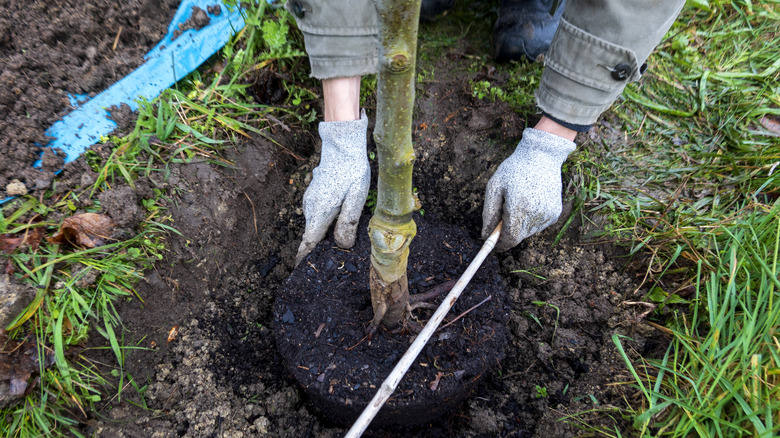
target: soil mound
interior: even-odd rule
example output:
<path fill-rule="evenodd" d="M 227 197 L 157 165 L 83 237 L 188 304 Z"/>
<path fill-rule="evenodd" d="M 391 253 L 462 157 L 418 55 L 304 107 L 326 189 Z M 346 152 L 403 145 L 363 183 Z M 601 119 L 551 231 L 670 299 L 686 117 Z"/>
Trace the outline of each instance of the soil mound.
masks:
<path fill-rule="evenodd" d="M 413 340 L 414 334 L 407 331 L 395 334 L 380 330 L 370 343 L 365 337 L 365 330 L 372 317 L 369 289 L 370 243 L 366 229 L 367 221 L 364 216 L 358 241 L 352 250 L 345 251 L 324 240 L 280 287 L 274 311 L 277 346 L 286 366 L 329 421 L 348 425 L 356 419 Z M 372 424 L 376 426 L 398 425 L 411 426 L 430 421 L 451 410 L 471 393 L 489 369 L 504 359 L 504 348 L 508 340 L 507 322 L 510 310 L 505 287 L 499 275 L 496 258 L 488 257 L 438 331 L 428 343 Z M 429 221 L 417 217 L 418 234 L 411 246 L 408 273 L 411 294 L 423 292 L 440 283 L 459 277 L 482 246 L 459 227 Z M 413 315 L 424 325 L 434 310 L 415 310 Z M 450 325 L 445 324 L 489 297 L 487 301 Z M 447 294 L 443 294 L 436 301 L 436 306 Z"/>

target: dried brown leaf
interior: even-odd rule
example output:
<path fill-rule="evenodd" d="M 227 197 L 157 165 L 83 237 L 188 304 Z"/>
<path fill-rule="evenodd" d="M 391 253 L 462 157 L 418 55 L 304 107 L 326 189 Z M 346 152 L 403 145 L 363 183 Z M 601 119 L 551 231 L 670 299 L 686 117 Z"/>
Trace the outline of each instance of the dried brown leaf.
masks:
<path fill-rule="evenodd" d="M 48 239 L 50 243 L 60 244 L 69 243 L 76 246 L 91 248 L 103 245 L 106 239 L 108 239 L 114 226 L 113 222 L 108 216 L 94 213 L 83 213 L 66 218 L 55 235 Z"/>
<path fill-rule="evenodd" d="M 769 116 L 765 116 L 760 119 L 760 124 L 770 131 L 776 134 L 780 135 L 780 123 Z"/>
<path fill-rule="evenodd" d="M 30 229 L 26 236 L 26 242 L 29 246 L 32 251 L 37 251 L 42 240 L 45 234 L 44 228 L 40 227 L 36 227 L 31 229 Z"/>
<path fill-rule="evenodd" d="M 169 334 L 167 340 L 168 343 L 176 339 L 178 332 L 179 329 L 177 324 L 176 326 L 174 326 L 170 329 Z"/>
<path fill-rule="evenodd" d="M 14 251 L 24 244 L 28 245 L 33 252 L 37 250 L 44 235 L 44 229 L 40 227 L 35 227 L 25 231 L 24 233 L 14 234 L 0 234 L 0 251 L 8 254 Z"/>
<path fill-rule="evenodd" d="M 19 246 L 23 243 L 25 237 L 16 236 L 12 234 L 0 234 L 0 251 L 7 253 L 11 253 Z"/>

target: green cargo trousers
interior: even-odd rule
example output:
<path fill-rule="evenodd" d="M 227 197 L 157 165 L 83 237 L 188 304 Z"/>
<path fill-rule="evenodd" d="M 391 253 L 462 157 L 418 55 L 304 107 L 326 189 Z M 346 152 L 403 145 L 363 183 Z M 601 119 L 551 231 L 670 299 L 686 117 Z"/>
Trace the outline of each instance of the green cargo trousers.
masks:
<path fill-rule="evenodd" d="M 566 4 L 561 21 L 545 58 L 543 76 L 535 95 L 539 108 L 554 119 L 575 125 L 591 125 L 607 109 L 622 92 L 626 84 L 640 79 L 646 59 L 673 23 L 686 0 L 569 0 Z M 313 76 L 320 79 L 355 76 L 377 72 L 378 28 L 375 5 L 369 0 L 289 0 L 287 9 L 296 17 L 298 25 L 304 35 L 306 50 L 310 60 Z"/>

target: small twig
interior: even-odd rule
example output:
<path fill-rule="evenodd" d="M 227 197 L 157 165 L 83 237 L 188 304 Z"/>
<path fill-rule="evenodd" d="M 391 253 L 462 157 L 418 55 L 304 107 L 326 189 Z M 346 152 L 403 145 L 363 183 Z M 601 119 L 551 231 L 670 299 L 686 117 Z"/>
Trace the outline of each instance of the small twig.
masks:
<path fill-rule="evenodd" d="M 318 328 L 314 334 L 315 338 L 319 338 L 320 335 L 325 326 L 325 323 L 321 323 Z"/>
<path fill-rule="evenodd" d="M 458 316 L 448 323 L 440 327 L 437 331 L 439 331 L 451 325 L 464 316 L 475 309 L 479 307 L 486 302 L 492 299 L 492 295 L 489 295 L 488 297 L 484 299 L 479 303 L 473 306 Z"/>
<path fill-rule="evenodd" d="M 270 120 L 278 125 L 284 130 L 287 132 L 291 132 L 291 129 L 284 123 L 275 117 L 269 114 L 266 114 L 266 117 Z"/>
<path fill-rule="evenodd" d="M 115 51 L 119 41 L 119 39 L 123 29 L 123 25 L 122 27 L 121 25 L 117 33 L 112 46 L 112 51 Z"/>
<path fill-rule="evenodd" d="M 176 393 L 177 392 L 179 391 L 179 384 L 176 384 L 176 385 L 173 389 L 168 397 L 165 401 L 163 406 L 167 408 L 169 406 L 168 404 Z"/>
<path fill-rule="evenodd" d="M 649 308 L 638 316 L 636 318 L 637 321 L 642 319 L 650 313 L 656 308 L 656 305 L 651 303 L 643 302 L 627 301 L 625 301 L 621 304 L 632 305 L 637 305 L 645 307 Z"/>
<path fill-rule="evenodd" d="M 129 380 L 128 381 L 121 390 L 117 392 L 114 396 L 105 403 L 101 409 L 101 411 L 103 410 L 127 388 L 132 382 L 133 381 Z M 86 418 L 86 413 L 84 413 L 84 414 Z"/>
<path fill-rule="evenodd" d="M 641 132 L 647 118 L 647 115 L 645 114 L 640 125 L 637 130 L 636 135 L 639 135 Z"/>
<path fill-rule="evenodd" d="M 455 90 L 455 88 L 453 88 L 447 93 L 439 99 L 437 103 L 441 103 L 443 100 L 451 95 L 452 95 Z"/>
<path fill-rule="evenodd" d="M 621 304 L 632 305 L 638 305 L 651 308 L 655 308 L 655 305 L 651 303 L 644 302 L 630 301 L 625 301 Z"/>
<path fill-rule="evenodd" d="M 671 330 L 658 324 L 651 321 L 645 321 L 645 323 L 658 330 L 668 335 L 674 335 L 674 332 Z"/>
<path fill-rule="evenodd" d="M 350 351 L 359 345 L 369 337 L 370 336 L 366 335 L 359 341 L 354 345 L 346 349 L 346 351 Z"/>
<path fill-rule="evenodd" d="M 18 345 L 11 350 L 9 351 L 0 350 L 0 353 L 9 355 L 13 353 L 24 345 L 27 341 L 27 339 L 25 338 L 18 343 Z"/>
<path fill-rule="evenodd" d="M 242 192 L 251 205 L 252 207 L 253 214 L 254 228 L 255 234 L 257 237 L 258 233 L 257 218 L 256 213 L 255 206 L 251 199 L 243 189 Z"/>

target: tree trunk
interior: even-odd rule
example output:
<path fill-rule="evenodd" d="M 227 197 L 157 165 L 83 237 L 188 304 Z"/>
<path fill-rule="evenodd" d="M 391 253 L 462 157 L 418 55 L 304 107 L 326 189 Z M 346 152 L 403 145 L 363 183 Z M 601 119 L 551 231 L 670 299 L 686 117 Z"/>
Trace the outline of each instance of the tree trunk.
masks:
<path fill-rule="evenodd" d="M 412 192 L 412 173 L 415 156 L 411 140 L 411 128 L 415 89 L 415 72 L 418 24 L 421 0 L 376 0 L 379 18 L 379 68 L 377 92 L 378 111 L 374 137 L 377 145 L 379 170 L 378 181 L 377 207 L 369 225 L 369 233 L 372 244 L 370 279 L 371 294 L 374 317 L 368 332 L 373 333 L 380 323 L 389 328 L 394 328 L 402 321 L 409 298 L 408 283 L 406 272 L 410 244 L 416 233 L 416 226 L 412 218 L 412 212 L 420 206 Z"/>

